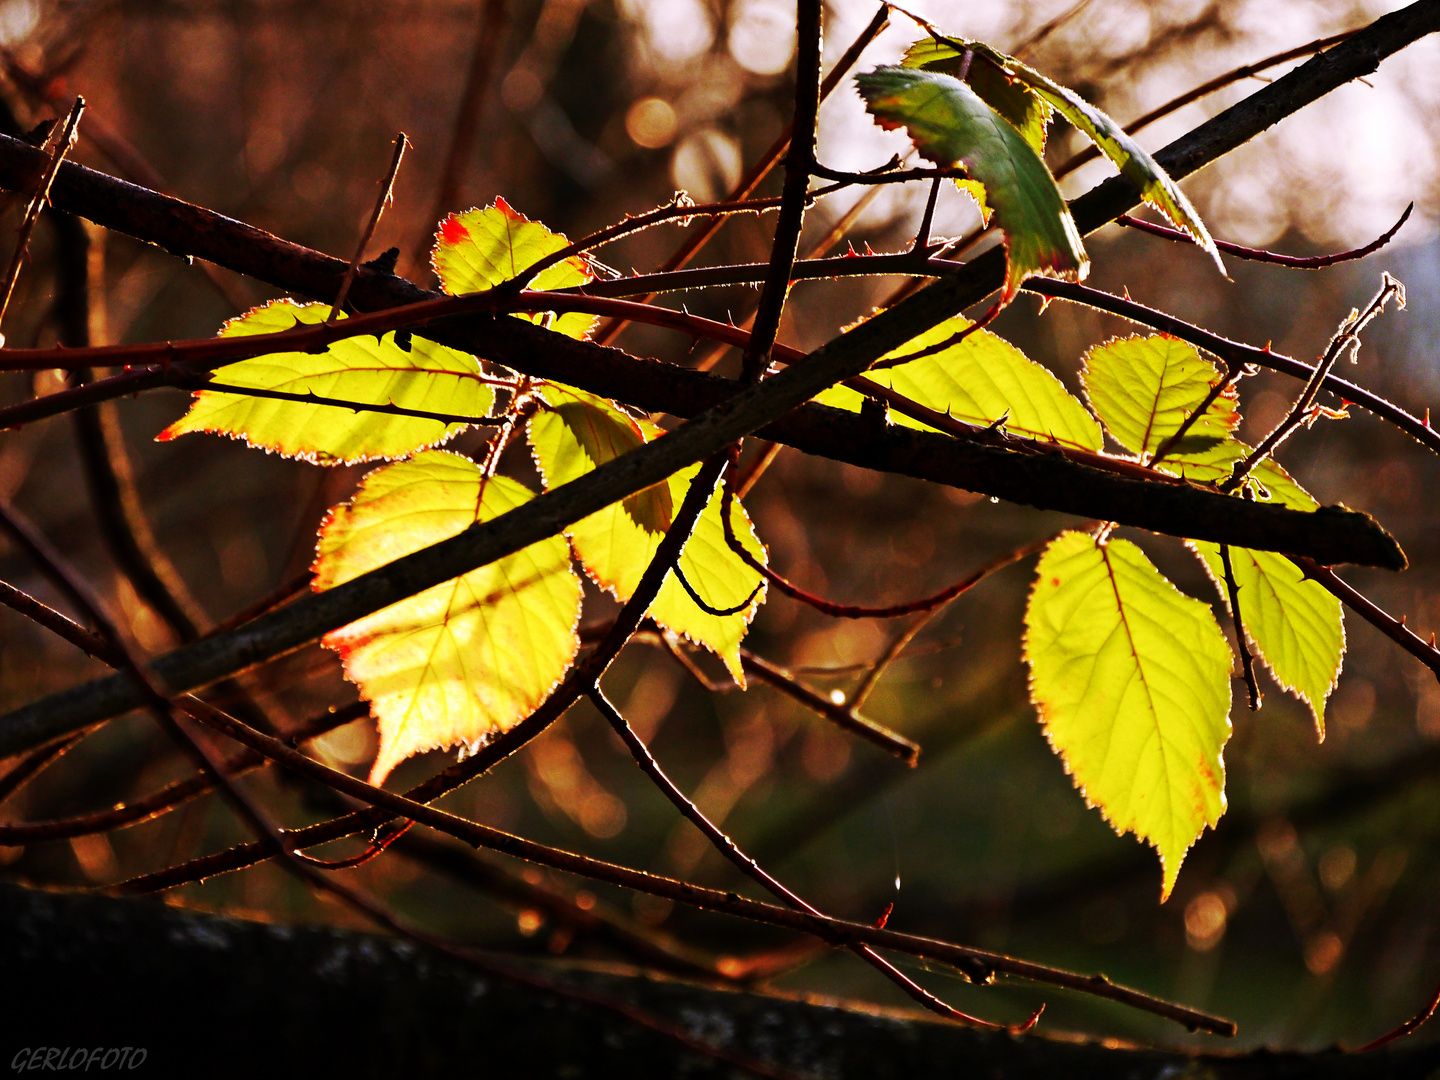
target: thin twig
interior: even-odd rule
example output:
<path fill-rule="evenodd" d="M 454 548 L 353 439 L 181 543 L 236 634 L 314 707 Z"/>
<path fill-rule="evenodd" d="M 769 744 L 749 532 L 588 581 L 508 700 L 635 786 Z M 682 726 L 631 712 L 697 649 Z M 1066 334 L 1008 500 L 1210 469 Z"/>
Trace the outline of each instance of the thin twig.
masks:
<path fill-rule="evenodd" d="M 646 746 L 600 689 L 596 687 L 590 693 L 590 699 L 628 748 L 637 765 L 684 817 L 694 825 L 717 851 L 742 872 L 792 908 L 819 916 L 820 912 L 782 884 L 739 848 L 729 836 L 711 822 L 667 776 Z M 922 1005 L 947 1018 L 979 1027 L 1021 1033 L 1033 1027 L 1043 1009 L 1036 1011 L 1027 1023 L 1013 1028 L 980 1019 L 956 1010 L 911 980 L 867 945 L 851 944 L 849 948 L 864 959 Z"/>
<path fill-rule="evenodd" d="M 1395 298 L 1398 307 L 1404 309 L 1406 300 L 1404 285 L 1384 271 L 1381 289 L 1362 312 L 1352 311 L 1340 326 L 1296 401 L 1288 413 L 1249 455 L 1235 465 L 1230 476 L 1218 488 L 1223 492 L 1233 492 L 1257 466 L 1269 457 L 1299 426 L 1311 424 L 1318 414 L 1312 406 L 1328 374 L 1343 353 L 1349 351 L 1353 363 L 1360 344 L 1359 333 L 1376 317 L 1383 312 L 1390 299 Z"/>
<path fill-rule="evenodd" d="M 1179 444 L 1197 422 L 1207 413 L 1209 409 L 1245 372 L 1247 366 L 1231 362 L 1227 364 L 1225 374 L 1212 385 L 1200 402 L 1182 421 L 1173 433 L 1159 444 L 1147 464 L 1153 467 L 1165 459 Z"/>
<path fill-rule="evenodd" d="M 835 946 L 856 942 L 915 955 L 951 965 L 973 981 L 984 984 L 999 973 L 1070 989 L 1123 1003 L 1190 1027 L 1228 1036 L 1235 1033 L 1234 1023 L 1117 985 L 1103 976 L 1085 976 L 995 953 L 864 924 L 810 914 L 628 868 L 543 845 L 406 798 L 330 768 L 215 710 L 209 710 L 210 721 L 218 730 L 296 772 L 384 810 L 384 819 L 408 818 L 476 846 L 691 906 L 712 910 L 813 935 Z M 304 829 L 287 833 L 288 843 L 305 846 Z M 130 892 L 141 879 L 119 887 Z"/>
<path fill-rule="evenodd" d="M 741 660 L 743 669 L 844 730 L 879 747 L 912 767 L 918 764 L 921 745 L 859 714 L 861 702 L 838 703 L 804 685 L 789 671 L 746 649 L 741 649 Z"/>
<path fill-rule="evenodd" d="M 1133 135 L 1159 120 L 1192 103 L 1235 83 L 1292 60 L 1313 55 L 1352 37 L 1365 28 L 1358 28 L 1323 38 L 1286 50 L 1250 64 L 1244 65 L 1195 87 L 1145 114 L 1125 126 L 1126 133 Z M 1092 145 L 1080 151 L 1053 171 L 1056 178 L 1062 178 L 1100 155 L 1099 147 Z"/>
<path fill-rule="evenodd" d="M 214 781 L 206 775 L 198 774 L 172 783 L 149 794 L 97 811 L 48 820 L 0 824 L 0 845 L 15 845 L 110 832 L 153 820 L 214 789 Z M 318 714 L 281 736 L 291 743 L 305 742 L 369 714 L 368 702 L 357 702 Z M 237 777 L 269 763 L 262 755 L 247 749 L 226 759 L 223 766 L 228 776 Z M 177 703 L 183 710 L 188 702 L 183 697 Z"/>
<path fill-rule="evenodd" d="M 545 270 L 569 259 L 656 225 L 676 221 L 685 224 L 694 218 L 707 217 L 718 219 L 735 214 L 756 213 L 780 208 L 782 201 L 780 197 L 726 201 L 698 204 L 691 202 L 684 192 L 676 194 L 668 203 L 654 210 L 633 216 L 627 214 L 622 221 L 587 235 L 544 257 L 504 283 L 505 287 L 522 288 Z"/>
<path fill-rule="evenodd" d="M 888 25 L 889 7 L 882 4 L 860 35 L 853 41 L 821 84 L 819 100 L 824 101 L 858 60 L 861 53 Z M 790 145 L 793 129 L 793 121 L 737 183 L 726 198 L 732 201 L 748 198 L 786 153 Z M 661 272 L 676 271 L 686 266 L 721 228 L 726 219 L 718 218 L 712 220 L 683 243 L 661 267 Z M 614 318 L 598 329 L 593 338 L 600 344 L 608 344 L 629 322 L 623 318 Z M 653 295 L 643 298 L 646 303 L 653 299 Z"/>
<path fill-rule="evenodd" d="M 0 287 L 0 322 L 2 322 L 12 296 L 21 267 L 26 255 L 30 238 L 41 211 L 47 205 L 51 188 L 66 155 L 74 143 L 78 124 L 85 107 L 84 98 L 77 96 L 68 116 L 61 134 L 37 185 L 19 229 L 14 250 Z M 0 344 L 3 344 L 3 335 L 0 335 Z"/>
<path fill-rule="evenodd" d="M 815 160 L 816 126 L 820 100 L 823 0 L 798 0 L 796 82 L 791 139 L 786 158 L 782 201 L 771 249 L 769 267 L 757 306 L 753 327 L 742 361 L 742 383 L 760 382 L 768 368 L 789 289 L 807 204 L 809 180 Z"/>
<path fill-rule="evenodd" d="M 1275 264 L 1291 268 L 1313 270 L 1363 258 L 1385 246 L 1391 240 L 1410 217 L 1414 206 L 1412 201 L 1395 224 L 1375 240 L 1359 248 L 1325 255 L 1307 257 L 1287 255 L 1219 240 L 1214 241 L 1219 250 L 1246 260 Z M 1187 233 L 1127 215 L 1122 215 L 1115 220 L 1118 224 L 1177 242 L 1196 243 Z"/>
<path fill-rule="evenodd" d="M 899 634 L 895 636 L 879 658 L 867 666 L 860 682 L 850 696 L 850 707 L 855 710 L 862 708 L 880 678 L 892 662 L 899 658 L 910 642 L 932 621 L 944 610 L 946 605 L 940 605 L 923 613 Z"/>
<path fill-rule="evenodd" d="M 4 802 L 17 790 L 39 773 L 55 762 L 84 737 L 82 733 L 67 737 L 49 745 L 31 752 L 14 765 L 0 780 L 0 803 Z"/>
<path fill-rule="evenodd" d="M 950 178 L 965 179 L 970 174 L 962 167 L 947 167 L 900 169 L 893 171 L 846 171 L 831 169 L 817 162 L 810 167 L 813 175 L 848 184 L 861 185 L 882 185 L 915 181 Z"/>
<path fill-rule="evenodd" d="M 1428 1004 L 1418 1013 L 1393 1030 L 1358 1048 L 1354 1053 L 1365 1053 L 1379 1049 L 1413 1033 L 1433 1017 L 1437 1010 L 1440 1010 L 1440 986 L 1437 987 Z"/>
<path fill-rule="evenodd" d="M 1261 704 L 1261 696 L 1254 672 L 1254 664 L 1241 614 L 1239 590 L 1233 571 L 1229 546 L 1222 544 L 1219 549 L 1224 573 L 1224 577 L 1237 645 L 1242 661 L 1243 676 L 1247 688 L 1250 711 L 1258 711 Z"/>
<path fill-rule="evenodd" d="M 1011 551 L 934 594 L 915 600 L 893 605 L 872 607 L 836 603 L 817 596 L 793 584 L 756 558 L 737 538 L 729 521 L 730 507 L 733 497 L 730 487 L 726 484 L 722 513 L 722 522 L 729 547 L 749 566 L 787 595 L 830 616 L 853 619 L 872 618 L 891 618 L 933 610 L 959 596 L 993 573 L 1043 548 L 1050 537 Z"/>
<path fill-rule="evenodd" d="M 338 318 L 346 303 L 361 260 L 372 238 L 385 209 L 392 202 L 394 184 L 408 144 L 407 136 L 401 131 L 394 141 L 394 152 L 387 174 L 368 221 L 326 319 L 326 323 L 333 324 Z"/>
<path fill-rule="evenodd" d="M 764 579 L 760 580 L 745 599 L 737 604 L 727 608 L 717 608 L 710 605 L 688 580 L 678 562 L 673 568 L 675 576 L 691 599 L 701 610 L 710 615 L 723 618 L 739 614 L 747 610 L 765 586 Z"/>
<path fill-rule="evenodd" d="M 921 221 L 911 248 L 912 252 L 922 253 L 927 251 L 930 245 L 930 233 L 938 197 L 942 182 L 941 178 L 937 177 L 932 183 L 931 189 L 923 212 Z"/>
<path fill-rule="evenodd" d="M 1429 644 L 1408 628 L 1404 616 L 1398 619 L 1390 615 L 1335 574 L 1332 569 L 1304 556 L 1288 556 L 1302 571 L 1306 577 L 1315 580 L 1349 607 L 1429 668 L 1440 681 L 1440 651 L 1432 640 Z"/>

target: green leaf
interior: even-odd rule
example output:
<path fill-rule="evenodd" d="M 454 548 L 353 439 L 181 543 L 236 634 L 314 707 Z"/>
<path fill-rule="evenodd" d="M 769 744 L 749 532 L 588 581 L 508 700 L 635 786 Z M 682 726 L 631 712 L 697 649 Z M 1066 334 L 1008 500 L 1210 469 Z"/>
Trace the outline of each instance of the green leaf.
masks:
<path fill-rule="evenodd" d="M 382 406 L 390 404 L 419 411 L 485 418 L 495 397 L 474 357 L 413 336 L 404 350 L 390 331 L 381 337 L 361 336 L 332 343 L 323 353 L 279 352 L 223 366 L 214 373 L 218 383 L 344 400 Z M 470 425 L 305 403 L 202 390 L 196 393 L 189 412 L 157 436 L 165 442 L 185 433 L 203 431 L 244 439 L 250 445 L 328 465 L 394 458 L 443 443 Z M 232 337 L 271 333 L 325 322 L 331 306 L 281 299 L 255 309 L 226 323 L 219 336 Z"/>
<path fill-rule="evenodd" d="M 1230 553 L 1240 601 L 1241 621 L 1255 651 L 1280 686 L 1305 701 L 1313 714 L 1320 739 L 1325 735 L 1324 710 L 1342 667 L 1346 643 L 1341 602 L 1314 580 L 1306 580 L 1300 570 L 1281 554 L 1232 547 Z M 1198 453 L 1178 455 L 1159 464 L 1158 468 L 1194 481 L 1214 483 L 1228 479 L 1236 463 L 1245 459 L 1252 448 L 1233 438 Z M 1273 501 L 1302 512 L 1314 511 L 1320 504 L 1278 464 L 1268 458 L 1255 469 L 1245 486 L 1256 499 Z M 1228 610 L 1230 601 L 1217 544 L 1191 540 L 1190 545 L 1203 562 Z"/>
<path fill-rule="evenodd" d="M 573 388 L 549 384 L 542 391 L 550 407 L 531 418 L 529 440 L 547 490 L 577 478 L 633 448 L 665 434 L 649 421 L 633 419 L 606 400 Z M 680 505 L 699 466 L 692 466 L 657 486 L 581 520 L 567 530 L 577 558 L 593 581 L 623 602 L 632 595 L 670 523 L 672 508 Z M 723 610 L 739 605 L 750 596 L 762 579 L 730 550 L 723 532 L 720 491 L 717 487 L 678 561 L 684 576 L 711 607 Z M 697 606 L 673 574 L 667 578 L 648 613 L 657 623 L 707 648 L 721 658 L 738 684 L 745 685 L 738 648 L 765 595 L 763 587 L 740 613 L 716 617 Z M 739 541 L 763 563 L 767 557 L 738 498 L 732 505 L 732 526 Z"/>
<path fill-rule="evenodd" d="M 1043 274 L 1080 280 L 1088 273 L 1088 260 L 1078 231 L 1052 176 L 1030 143 L 965 84 L 945 74 L 889 65 L 856 77 L 860 91 L 877 123 L 887 129 L 904 126 L 922 157 L 944 166 L 963 164 L 971 179 L 984 184 L 986 201 L 1006 239 L 1007 273 L 1002 303 L 1008 303 L 1028 276 Z"/>
<path fill-rule="evenodd" d="M 1089 402 L 1111 435 L 1126 449 L 1147 459 L 1175 432 L 1225 374 L 1187 342 L 1164 334 L 1113 339 L 1086 352 L 1081 378 Z M 1239 422 L 1238 397 L 1233 386 L 1227 388 L 1188 430 L 1184 442 L 1198 441 L 1190 447 L 1177 446 L 1171 453 L 1182 453 L 1198 444 L 1201 450 L 1230 437 Z"/>
<path fill-rule="evenodd" d="M 1144 201 L 1158 210 L 1189 235 L 1210 255 L 1223 275 L 1225 269 L 1218 250 L 1194 207 L 1178 186 L 1150 155 L 1104 112 L 1087 102 L 1073 91 L 1056 83 L 1018 60 L 978 42 L 962 42 L 967 46 L 1031 88 L 1095 143 L 1100 150 L 1139 191 Z"/>
<path fill-rule="evenodd" d="M 1169 897 L 1186 852 L 1207 825 L 1213 827 L 1225 810 L 1223 748 L 1229 737 L 1231 651 L 1208 605 L 1183 595 L 1161 575 L 1135 545 L 1115 538 L 1102 546 L 1086 533 L 1066 532 L 1052 542 L 1040 560 L 1026 615 L 1024 654 L 1030 668 L 1030 690 L 1049 741 L 1089 804 L 1098 807 L 1119 834 L 1131 831 L 1157 849 L 1163 870 L 1162 900 Z"/>
<path fill-rule="evenodd" d="M 1160 470 L 1200 484 L 1218 484 L 1232 476 L 1234 467 L 1251 453 L 1252 447 L 1234 438 L 1190 450 L 1181 449 L 1155 465 Z M 1255 467 L 1236 494 L 1242 497 L 1247 490 L 1251 496 L 1263 501 L 1273 499 L 1290 508 L 1303 511 L 1314 511 L 1320 504 L 1289 475 L 1287 471 L 1272 459 L 1268 458 Z"/>
<path fill-rule="evenodd" d="M 455 295 L 484 291 L 510 280 L 541 259 L 569 246 L 567 238 L 516 212 L 502 197 L 489 207 L 450 215 L 441 223 L 432 254 L 432 264 L 445 292 Z M 533 290 L 552 290 L 587 284 L 595 278 L 586 260 L 578 254 L 542 271 L 526 287 Z M 549 313 L 515 313 L 520 317 L 576 338 L 585 338 L 596 324 L 597 316 L 573 312 L 561 314 Z"/>
<path fill-rule="evenodd" d="M 555 536 L 328 633 L 323 643 L 340 654 L 347 677 L 358 685 L 379 723 L 380 747 L 369 781 L 379 785 L 398 763 L 418 752 L 474 743 L 510 728 L 540 705 L 567 671 L 577 651 L 582 590 L 563 537 Z M 528 502 L 534 495 L 509 477 L 486 477 L 473 461 L 450 452 L 428 451 L 409 460 L 377 469 L 366 477 L 354 499 L 332 510 L 320 532 L 314 589 L 326 590 Z"/>
<path fill-rule="evenodd" d="M 974 56 L 964 80 L 984 102 L 1016 128 L 1038 154 L 1044 154 L 1047 130 L 1055 108 L 1023 82 L 1010 78 L 1001 68 L 985 58 Z M 938 72 L 958 78 L 963 64 L 963 56 L 948 44 L 933 38 L 927 38 L 916 42 L 907 50 L 902 60 L 902 66 Z"/>
<path fill-rule="evenodd" d="M 1281 687 L 1303 700 L 1312 712 L 1320 740 L 1325 736 L 1324 709 L 1330 692 L 1336 687 L 1346 645 L 1341 602 L 1314 580 L 1307 580 L 1297 566 L 1281 554 L 1231 547 L 1230 560 L 1237 587 L 1243 627 L 1255 650 Z M 1191 540 L 1190 545 L 1201 560 L 1229 610 L 1230 601 L 1218 544 Z"/>
<path fill-rule="evenodd" d="M 982 328 L 969 334 L 959 343 L 919 359 L 867 372 L 867 377 L 926 407 L 977 425 L 989 425 L 1005 416 L 1004 427 L 1008 432 L 1088 450 L 1101 449 L 1102 433 L 1094 418 L 1048 369 L 1030 360 L 1010 342 Z M 955 316 L 922 333 L 882 359 L 889 361 L 942 343 L 972 325 L 964 316 Z M 846 387 L 836 385 L 816 399 L 833 406 L 858 411 L 862 396 Z M 891 411 L 895 423 L 929 430 L 922 422 Z"/>

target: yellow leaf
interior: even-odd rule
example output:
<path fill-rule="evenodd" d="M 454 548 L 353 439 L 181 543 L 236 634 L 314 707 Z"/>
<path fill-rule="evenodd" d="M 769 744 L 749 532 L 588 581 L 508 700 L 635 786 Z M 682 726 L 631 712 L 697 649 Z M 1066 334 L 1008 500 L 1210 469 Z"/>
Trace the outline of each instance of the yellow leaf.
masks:
<path fill-rule="evenodd" d="M 681 554 L 679 565 L 687 580 L 713 609 L 726 610 L 752 599 L 736 614 L 716 615 L 705 611 L 692 600 L 673 572 L 665 581 L 648 613 L 656 622 L 719 655 L 738 684 L 746 685 L 738 651 L 749 623 L 766 596 L 759 576 L 730 549 L 724 535 L 721 514 L 722 494 L 718 486 Z M 576 389 L 551 384 L 542 391 L 551 407 L 530 420 L 529 439 L 547 490 L 570 481 L 664 433 L 652 423 L 630 417 L 606 400 Z M 589 577 L 622 602 L 631 597 L 670 523 L 671 510 L 682 503 L 698 464 L 670 477 L 668 481 L 581 520 L 567 530 L 576 554 Z M 732 526 L 738 540 L 762 563 L 767 557 L 738 498 L 732 504 Z"/>
<path fill-rule="evenodd" d="M 404 349 L 390 331 L 381 337 L 363 336 L 336 341 L 320 353 L 278 352 L 223 366 L 213 374 L 217 383 L 381 406 L 394 405 L 418 411 L 485 418 L 495 398 L 474 357 L 415 336 Z M 465 423 L 374 412 L 337 406 L 203 390 L 196 392 L 190 411 L 157 437 L 164 442 L 186 433 L 204 431 L 243 439 L 252 446 L 322 464 L 335 464 L 394 458 L 440 444 L 469 426 Z M 323 324 L 331 306 L 281 299 L 228 321 L 219 334 L 224 338 L 285 331 L 298 324 Z"/>
<path fill-rule="evenodd" d="M 541 259 L 570 245 L 566 238 L 516 212 L 502 197 L 489 207 L 450 215 L 440 225 L 431 261 L 445 292 L 454 295 L 483 291 L 510 280 Z M 594 279 L 586 260 L 576 254 L 542 271 L 527 287 L 534 290 L 555 290 L 588 283 Z M 556 315 L 552 313 L 519 314 L 515 316 L 547 326 L 575 338 L 586 337 L 597 321 L 597 316 L 573 312 Z"/>
<path fill-rule="evenodd" d="M 378 785 L 405 758 L 427 750 L 473 744 L 508 729 L 540 705 L 571 666 L 579 644 L 576 633 L 582 593 L 563 537 L 555 536 L 328 633 L 323 643 L 340 654 L 346 673 L 369 701 L 380 726 L 380 749 L 369 779 Z M 485 476 L 471 460 L 449 452 L 427 451 L 409 460 L 378 469 L 367 476 L 354 499 L 334 509 L 321 529 L 314 589 L 325 590 L 500 515 L 530 500 L 533 494 L 511 478 Z"/>

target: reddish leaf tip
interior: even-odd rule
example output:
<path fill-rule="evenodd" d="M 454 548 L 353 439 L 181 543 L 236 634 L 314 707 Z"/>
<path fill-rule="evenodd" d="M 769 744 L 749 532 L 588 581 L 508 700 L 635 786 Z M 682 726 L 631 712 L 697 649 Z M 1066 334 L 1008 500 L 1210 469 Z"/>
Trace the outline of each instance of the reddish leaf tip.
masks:
<path fill-rule="evenodd" d="M 441 223 L 440 230 L 442 241 L 452 245 L 461 243 L 469 239 L 471 234 L 459 220 L 457 216 L 452 214 Z"/>

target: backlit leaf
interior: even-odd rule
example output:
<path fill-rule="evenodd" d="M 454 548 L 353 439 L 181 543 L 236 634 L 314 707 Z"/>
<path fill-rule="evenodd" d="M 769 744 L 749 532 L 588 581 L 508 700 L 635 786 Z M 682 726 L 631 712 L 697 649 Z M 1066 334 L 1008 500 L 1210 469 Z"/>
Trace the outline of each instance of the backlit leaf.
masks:
<path fill-rule="evenodd" d="M 1345 640 L 1341 602 L 1316 582 L 1307 580 L 1290 560 L 1276 553 L 1232 547 L 1230 555 L 1240 600 L 1241 622 L 1257 654 L 1281 686 L 1307 702 L 1323 740 L 1325 704 L 1342 668 Z M 1082 377 L 1090 401 L 1112 435 L 1129 450 L 1149 456 L 1199 404 L 1222 375 L 1218 367 L 1187 344 L 1162 336 L 1116 340 L 1089 351 Z M 1230 436 L 1239 420 L 1233 387 L 1216 400 L 1157 468 L 1196 482 L 1216 484 L 1225 481 L 1252 448 Z M 1295 510 L 1312 511 L 1319 505 L 1282 467 L 1268 458 L 1256 468 L 1244 486 L 1254 498 L 1277 501 Z M 1193 540 L 1191 544 L 1212 578 L 1228 610 L 1230 603 L 1218 544 Z"/>
<path fill-rule="evenodd" d="M 334 342 L 320 354 L 283 351 L 219 367 L 214 380 L 223 384 L 460 416 L 486 417 L 495 397 L 474 357 L 413 336 L 405 350 L 390 331 L 380 338 L 362 336 Z M 347 408 L 202 390 L 196 393 L 189 412 L 157 436 L 164 442 L 186 433 L 204 431 L 243 439 L 252 446 L 325 464 L 347 463 L 398 457 L 444 442 L 469 425 L 433 419 L 391 415 Z M 281 299 L 228 321 L 219 336 L 232 337 L 271 333 L 325 322 L 331 306 Z"/>
<path fill-rule="evenodd" d="M 1193 449 L 1179 448 L 1156 465 L 1159 470 L 1202 484 L 1219 484 L 1231 476 L 1235 465 L 1244 460 L 1253 448 L 1239 440 L 1231 438 Z M 1253 469 L 1236 495 L 1246 491 L 1259 500 L 1276 499 L 1289 508 L 1305 511 L 1312 511 L 1320 504 L 1273 459 L 1267 458 Z"/>
<path fill-rule="evenodd" d="M 648 421 L 631 418 L 605 400 L 576 389 L 549 385 L 542 392 L 553 407 L 530 419 L 529 435 L 535 459 L 548 489 L 573 480 L 631 448 L 663 436 L 663 431 Z M 623 602 L 632 595 L 670 523 L 670 514 L 681 505 L 698 465 L 672 476 L 668 482 L 589 516 L 567 530 L 579 561 L 593 580 Z M 761 579 L 730 550 L 723 533 L 720 489 L 716 490 L 678 560 L 685 577 L 711 607 L 724 610 L 745 602 Z M 765 595 L 763 587 L 741 612 L 718 617 L 699 608 L 673 574 L 667 578 L 648 614 L 658 623 L 709 649 L 723 660 L 736 682 L 745 685 L 738 648 Z M 737 537 L 762 563 L 767 557 L 738 498 L 732 506 L 732 526 Z"/>
<path fill-rule="evenodd" d="M 1086 352 L 1081 378 L 1089 402 L 1111 435 L 1126 449 L 1147 459 L 1179 429 L 1185 418 L 1199 406 L 1208 392 L 1224 378 L 1222 371 L 1187 342 L 1164 334 L 1113 339 Z M 1183 442 L 1208 446 L 1230 437 L 1240 420 L 1234 386 L 1224 391 L 1188 430 Z"/>
<path fill-rule="evenodd" d="M 379 725 L 380 749 L 369 779 L 378 785 L 405 758 L 426 750 L 472 744 L 508 729 L 539 706 L 570 667 L 579 645 L 576 633 L 582 593 L 565 540 L 557 535 L 331 632 L 323 643 L 340 654 L 347 675 L 370 702 Z M 450 452 L 428 451 L 409 460 L 377 469 L 366 477 L 354 499 L 334 509 L 321 529 L 313 587 L 320 592 L 500 515 L 530 500 L 533 494 L 511 478 L 485 476 L 473 461 Z"/>
<path fill-rule="evenodd" d="M 1256 653 L 1281 687 L 1306 701 L 1314 717 L 1320 739 L 1324 739 L 1324 707 L 1341 671 L 1346 643 L 1341 602 L 1316 581 L 1305 579 L 1299 569 L 1282 554 L 1231 547 L 1230 555 L 1239 595 L 1242 622 Z M 1160 468 L 1192 480 L 1218 482 L 1229 478 L 1235 464 L 1249 455 L 1251 447 L 1232 439 L 1204 451 L 1161 462 Z M 1255 469 L 1247 486 L 1255 498 L 1274 501 L 1298 511 L 1314 511 L 1320 504 L 1280 466 L 1269 458 Z M 1228 609 L 1229 601 L 1218 544 L 1191 540 L 1191 545 L 1203 562 Z"/>
<path fill-rule="evenodd" d="M 1048 125 L 1054 113 L 1054 107 L 1023 82 L 1008 77 L 1001 68 L 988 59 L 977 55 L 972 60 L 965 81 L 985 103 L 1014 126 L 1038 154 L 1044 153 Z M 912 44 L 902 59 L 902 66 L 938 72 L 958 78 L 963 64 L 963 55 L 948 44 L 932 38 L 926 38 Z"/>
<path fill-rule="evenodd" d="M 967 335 L 961 342 L 916 360 L 867 372 L 867 378 L 892 388 L 917 403 L 973 424 L 988 425 L 1004 417 L 1004 428 L 1009 432 L 1089 450 L 1101 449 L 1102 433 L 1094 418 L 1048 369 L 1034 362 L 1008 341 L 982 328 Z M 888 361 L 938 345 L 972 325 L 964 316 L 955 316 L 920 334 L 882 359 Z M 862 395 L 844 386 L 834 386 L 817 398 L 823 403 L 858 412 Z M 928 426 L 893 410 L 890 415 L 895 423 L 924 429 Z"/>
<path fill-rule="evenodd" d="M 1102 546 L 1089 534 L 1068 531 L 1052 542 L 1040 560 L 1026 615 L 1024 654 L 1030 668 L 1030 690 L 1048 739 L 1088 802 L 1099 809 L 1119 834 L 1131 831 L 1157 849 L 1163 870 L 1162 900 L 1170 895 L 1186 852 L 1207 825 L 1214 827 L 1225 808 L 1223 750 L 1229 734 L 1231 652 L 1209 606 L 1182 594 L 1160 574 L 1136 545 L 1115 538 Z"/>
<path fill-rule="evenodd" d="M 487 290 L 511 279 L 541 259 L 570 245 L 567 238 L 516 212 L 502 197 L 489 207 L 450 215 L 441 224 L 432 253 L 432 264 L 445 292 L 457 295 Z M 587 284 L 595 278 L 584 258 L 575 255 L 541 272 L 526 287 L 533 290 L 552 290 Z M 518 317 L 541 324 L 578 339 L 587 336 L 598 318 L 586 313 L 516 313 Z"/>
<path fill-rule="evenodd" d="M 1242 624 L 1257 653 L 1281 687 L 1305 701 L 1313 715 L 1319 737 L 1323 740 L 1325 732 L 1324 709 L 1329 695 L 1338 680 L 1346 645 L 1341 602 L 1316 581 L 1305 579 L 1299 568 L 1282 554 L 1231 547 L 1230 558 L 1238 593 Z M 1230 605 L 1219 545 L 1201 541 L 1189 542 L 1206 567 L 1228 609 Z"/>
<path fill-rule="evenodd" d="M 1046 166 L 1021 133 L 986 104 L 970 87 L 947 74 L 889 65 L 856 77 L 860 92 L 877 123 L 884 128 L 905 127 L 921 156 L 943 166 L 963 164 L 971 179 L 983 183 L 987 202 L 1006 241 L 1007 271 L 1003 300 L 1007 304 L 1027 277 L 1041 274 L 1080 280 L 1088 273 L 1088 260 L 1076 226 Z"/>
<path fill-rule="evenodd" d="M 1225 269 L 1218 250 L 1194 207 L 1172 179 L 1113 119 L 1069 89 L 1056 83 L 1018 60 L 978 42 L 961 42 L 1031 88 L 1095 143 L 1100 150 L 1139 191 L 1144 201 L 1158 210 L 1189 235 L 1210 255 L 1223 275 Z"/>

